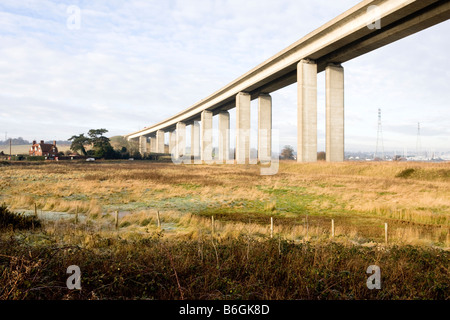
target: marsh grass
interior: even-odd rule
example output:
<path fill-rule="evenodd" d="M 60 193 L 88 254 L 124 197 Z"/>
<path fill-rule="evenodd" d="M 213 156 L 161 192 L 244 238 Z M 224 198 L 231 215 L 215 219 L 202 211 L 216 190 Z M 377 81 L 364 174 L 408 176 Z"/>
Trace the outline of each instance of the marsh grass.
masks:
<path fill-rule="evenodd" d="M 450 299 L 448 266 L 450 242 L 449 234 L 450 192 L 449 164 L 372 163 L 308 164 L 280 162 L 280 172 L 274 176 L 260 176 L 258 166 L 225 165 L 221 166 L 190 166 L 134 161 L 136 162 L 60 163 L 32 165 L 16 164 L 1 167 L 0 201 L 6 202 L 10 211 L 22 209 L 65 212 L 82 217 L 76 225 L 73 220 L 43 220 L 40 230 L 13 231 L 8 228 L 0 233 L 0 299 L 435 299 Z M 82 291 L 69 291 L 65 286 L 67 265 L 80 265 L 82 275 Z M 367 290 L 365 269 L 372 264 L 381 265 L 383 290 Z M 384 244 L 384 225 L 388 222 L 388 245 Z M 274 239 L 270 238 L 270 217 L 274 220 Z M 120 212 L 119 225 L 115 227 L 114 211 Z M 331 238 L 331 219 L 335 220 L 335 236 Z M 215 218 L 215 230 L 212 234 L 211 216 Z M 161 226 L 156 221 L 159 210 Z"/>
<path fill-rule="evenodd" d="M 254 237 L 251 232 L 234 237 L 213 236 L 202 231 L 194 239 L 168 238 L 164 230 L 153 230 L 146 233 L 109 230 L 97 224 L 80 224 L 75 227 L 68 222 L 46 222 L 44 233 L 22 233 L 12 238 L 8 232 L 0 234 L 0 299 L 214 299 L 429 299 L 448 299 L 450 291 L 448 280 L 448 266 L 449 252 L 425 247 L 403 246 L 358 246 L 328 240 L 295 242 L 275 237 L 271 239 Z M 373 263 L 382 267 L 382 290 L 369 290 L 366 286 L 366 268 Z M 81 290 L 69 290 L 65 287 L 66 267 L 75 264 L 82 270 Z M 188 223 L 196 223 L 199 217 L 191 216 Z"/>
<path fill-rule="evenodd" d="M 99 215 L 104 211 L 95 198 L 89 201 L 73 200 L 67 200 L 59 198 L 43 197 L 34 197 L 27 195 L 14 196 L 14 200 L 11 206 L 10 205 L 11 209 L 34 209 L 35 205 L 39 209 L 43 211 L 53 211 L 73 213 L 79 212 L 80 213 L 86 213 L 92 215 Z"/>
<path fill-rule="evenodd" d="M 132 163 L 114 162 L 25 165 L 11 165 L 0 168 L 1 200 L 9 205 L 8 210 L 33 209 L 35 204 L 39 210 L 78 213 L 84 217 L 76 224 L 71 220 L 43 220 L 41 230 L 16 232 L 8 229 L 0 233 L 0 299 L 434 299 L 450 299 L 448 265 L 450 248 L 449 227 L 450 189 L 447 164 L 414 164 L 413 172 L 404 174 L 411 164 L 386 163 L 298 164 L 281 161 L 279 175 L 261 177 L 257 166 L 180 166 L 137 161 Z M 79 265 L 82 271 L 82 291 L 69 291 L 65 286 L 67 265 Z M 367 290 L 367 267 L 374 264 L 381 266 L 383 290 Z M 389 243 L 384 245 L 384 222 L 389 224 Z M 115 228 L 114 211 L 120 211 L 119 228 Z M 274 236 L 270 238 L 270 217 L 274 218 Z M 331 238 L 331 219 L 335 220 L 335 236 Z M 215 218 L 215 230 L 212 234 L 211 216 Z M 159 210 L 161 226 L 156 223 Z"/>
<path fill-rule="evenodd" d="M 165 163 L 137 162 L 59 163 L 36 165 L 12 165 L 2 168 L 0 174 L 2 181 L 2 200 L 9 204 L 11 209 L 32 209 L 36 203 L 39 210 L 86 214 L 89 219 L 97 220 L 116 210 L 130 213 L 124 221 L 130 220 L 124 229 L 136 226 L 146 227 L 155 225 L 154 214 L 135 222 L 132 217 L 143 211 L 160 210 L 168 223 L 176 223 L 175 231 L 196 234 L 195 224 L 203 225 L 202 218 L 208 221 L 212 215 L 228 234 L 239 235 L 246 228 L 254 230 L 256 234 L 265 234 L 270 218 L 274 217 L 281 234 L 285 239 L 303 239 L 306 232 L 305 217 L 309 217 L 308 236 L 319 238 L 329 233 L 330 220 L 334 218 L 341 237 L 346 236 L 355 241 L 379 241 L 384 237 L 380 227 L 387 221 L 392 227 L 392 241 L 397 240 L 396 221 L 408 223 L 410 228 L 419 231 L 406 233 L 411 236 L 410 243 L 422 243 L 418 236 L 427 238 L 434 245 L 449 247 L 449 242 L 440 234 L 449 232 L 450 183 L 449 164 L 411 163 L 329 163 L 301 164 L 281 161 L 279 174 L 272 176 L 260 176 L 258 166 L 223 165 L 179 166 Z"/>

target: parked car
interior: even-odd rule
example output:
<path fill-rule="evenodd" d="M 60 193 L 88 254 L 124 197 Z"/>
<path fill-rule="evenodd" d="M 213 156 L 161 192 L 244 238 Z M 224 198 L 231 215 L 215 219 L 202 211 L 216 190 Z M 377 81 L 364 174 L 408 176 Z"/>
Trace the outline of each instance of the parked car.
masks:
<path fill-rule="evenodd" d="M 95 161 L 95 158 L 87 158 L 86 161 L 90 162 L 91 161 Z"/>

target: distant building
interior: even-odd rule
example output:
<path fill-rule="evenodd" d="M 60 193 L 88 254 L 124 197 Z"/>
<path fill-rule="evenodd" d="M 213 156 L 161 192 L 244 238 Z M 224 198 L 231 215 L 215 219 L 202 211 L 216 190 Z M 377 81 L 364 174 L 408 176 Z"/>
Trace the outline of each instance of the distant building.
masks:
<path fill-rule="evenodd" d="M 53 157 L 57 157 L 58 155 L 58 149 L 56 146 L 56 141 L 53 142 L 53 144 L 46 144 L 42 139 L 39 144 L 35 142 L 37 141 L 33 141 L 33 143 L 30 149 L 29 154 L 31 156 L 43 156 L 52 158 Z"/>

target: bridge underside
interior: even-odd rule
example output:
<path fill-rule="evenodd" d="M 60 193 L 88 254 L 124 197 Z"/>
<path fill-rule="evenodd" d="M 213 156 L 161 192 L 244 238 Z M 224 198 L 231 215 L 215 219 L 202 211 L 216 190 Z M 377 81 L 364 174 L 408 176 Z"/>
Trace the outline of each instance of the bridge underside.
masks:
<path fill-rule="evenodd" d="M 420 1 L 395 14 L 403 17 L 389 24 L 390 19 L 386 18 L 381 21 L 381 29 L 373 29 L 365 28 L 353 34 L 333 45 L 309 55 L 306 58 L 316 61 L 318 73 L 325 71 L 326 66 L 330 63 L 343 63 L 401 39 L 447 20 L 450 18 L 450 4 L 445 1 Z M 293 64 L 277 73 L 249 87 L 245 91 L 251 94 L 252 100 L 257 98 L 262 93 L 271 93 L 297 82 L 297 64 Z M 234 108 L 233 97 L 231 97 L 229 102 L 225 102 L 222 108 L 227 109 Z M 407 15 L 402 15 L 412 11 Z"/>
<path fill-rule="evenodd" d="M 204 155 L 204 148 L 210 149 L 209 141 L 211 133 L 204 130 L 212 128 L 212 116 L 218 115 L 222 118 L 229 109 L 236 108 L 236 161 L 241 162 L 249 162 L 250 100 L 258 99 L 260 105 L 258 118 L 265 121 L 259 121 L 258 136 L 258 146 L 264 145 L 264 157 L 272 152 L 265 142 L 272 129 L 271 119 L 272 105 L 269 93 L 298 82 L 298 155 L 297 160 L 301 162 L 317 161 L 317 74 L 326 70 L 327 119 L 326 148 L 328 161 L 343 161 L 344 149 L 344 107 L 343 103 L 344 91 L 344 72 L 341 65 L 347 61 L 442 22 L 450 18 L 450 2 L 445 0 L 420 0 L 416 1 L 396 0 L 366 0 L 357 5 L 295 43 L 210 96 L 180 113 L 153 126 L 126 136 L 129 140 L 154 135 L 156 131 L 170 132 L 201 121 L 202 129 L 199 136 L 202 159 L 210 159 L 209 155 Z M 229 120 L 228 127 L 222 125 L 220 136 L 229 131 Z M 222 154 L 228 154 L 228 150 L 218 150 Z M 229 141 L 229 137 L 221 137 L 222 141 Z M 229 148 L 228 143 L 222 144 L 222 148 Z M 179 133 L 175 136 L 183 137 L 185 133 Z M 178 148 L 176 154 L 185 153 Z M 184 141 L 179 140 L 184 149 Z"/>

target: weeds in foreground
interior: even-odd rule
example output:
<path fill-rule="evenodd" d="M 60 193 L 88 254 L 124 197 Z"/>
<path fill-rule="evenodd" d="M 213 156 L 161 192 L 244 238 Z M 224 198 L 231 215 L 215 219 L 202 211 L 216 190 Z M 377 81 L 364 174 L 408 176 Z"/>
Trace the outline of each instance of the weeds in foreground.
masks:
<path fill-rule="evenodd" d="M 16 209 L 31 208 L 82 214 L 84 219 L 77 224 L 62 221 L 50 222 L 44 221 L 39 231 L 13 229 L 10 222 L 0 234 L 0 299 L 449 299 L 449 252 L 424 246 L 411 246 L 424 238 L 448 248 L 449 238 L 450 179 L 448 164 L 415 164 L 412 172 L 408 164 L 300 164 L 280 163 L 280 174 L 272 177 L 260 177 L 256 167 L 232 166 L 177 166 L 136 161 L 132 163 L 102 163 L 98 165 L 70 164 L 12 165 L 1 168 L 0 198 Z M 79 265 L 82 273 L 82 291 L 70 291 L 65 287 L 68 265 Z M 374 264 L 380 265 L 382 274 L 382 290 L 370 290 L 366 287 L 367 267 Z M 383 238 L 383 222 L 389 221 L 389 246 L 377 245 Z M 111 212 L 131 213 L 121 217 L 119 227 L 116 231 Z M 268 239 L 270 219 L 275 216 L 275 239 Z M 336 222 L 336 237 L 330 240 L 330 219 Z M 157 227 L 156 212 L 161 209 L 161 228 Z M 211 234 L 211 215 L 216 218 L 215 233 Z M 355 240 L 361 245 L 353 245 L 349 240 Z"/>
<path fill-rule="evenodd" d="M 0 206 L 0 230 L 4 229 L 21 230 L 28 229 L 32 229 L 41 227 L 41 221 L 35 216 L 27 216 L 23 214 L 10 211 L 5 204 Z"/>
<path fill-rule="evenodd" d="M 147 236 L 128 240 L 112 235 L 106 238 L 92 236 L 87 247 L 81 243 L 58 243 L 58 234 L 52 236 L 54 245 L 39 245 L 27 243 L 27 239 L 2 236 L 0 242 L 0 299 L 206 299 L 433 299 L 449 299 L 450 295 L 448 264 L 450 253 L 445 251 L 411 246 L 372 248 L 345 245 L 333 242 L 295 244 L 290 241 L 277 239 L 259 240 L 249 237 L 218 239 L 210 236 L 200 237 L 195 240 L 166 240 L 161 232 Z M 367 277 L 366 271 L 369 265 L 377 265 L 381 267 L 382 290 L 369 290 L 366 285 Z M 77 264 L 81 270 L 81 290 L 69 290 L 66 286 L 66 267 Z"/>

